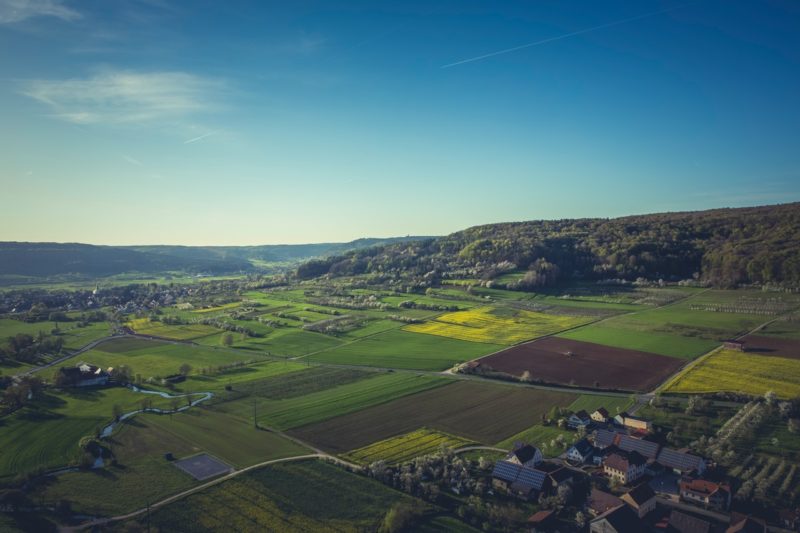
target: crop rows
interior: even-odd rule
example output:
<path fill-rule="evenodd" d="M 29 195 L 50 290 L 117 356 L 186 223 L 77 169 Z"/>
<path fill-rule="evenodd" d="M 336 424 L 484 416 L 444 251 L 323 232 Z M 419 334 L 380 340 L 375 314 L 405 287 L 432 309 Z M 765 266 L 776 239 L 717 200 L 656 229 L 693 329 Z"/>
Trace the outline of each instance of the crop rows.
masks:
<path fill-rule="evenodd" d="M 400 463 L 410 459 L 431 453 L 443 446 L 447 448 L 456 448 L 469 444 L 468 440 L 443 433 L 426 429 L 421 429 L 407 434 L 381 441 L 348 453 L 346 457 L 360 463 L 369 463 L 379 460 L 383 460 L 389 463 Z"/>

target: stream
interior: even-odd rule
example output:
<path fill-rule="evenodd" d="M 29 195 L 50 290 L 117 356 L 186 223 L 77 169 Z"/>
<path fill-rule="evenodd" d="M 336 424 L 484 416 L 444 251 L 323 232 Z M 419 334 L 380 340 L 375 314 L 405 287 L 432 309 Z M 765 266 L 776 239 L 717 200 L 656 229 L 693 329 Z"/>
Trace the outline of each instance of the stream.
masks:
<path fill-rule="evenodd" d="M 122 415 L 116 420 L 104 427 L 98 436 L 102 439 L 110 437 L 117 425 L 127 419 L 140 413 L 150 412 L 153 413 L 166 414 L 182 412 L 200 403 L 210 399 L 214 396 L 212 392 L 198 392 L 178 394 L 175 395 L 160 391 L 145 390 L 133 385 L 129 386 L 132 391 L 144 394 L 150 394 L 157 395 L 163 398 L 184 398 L 189 396 L 202 395 L 202 396 L 174 410 L 157 408 L 147 408 L 131 411 Z"/>

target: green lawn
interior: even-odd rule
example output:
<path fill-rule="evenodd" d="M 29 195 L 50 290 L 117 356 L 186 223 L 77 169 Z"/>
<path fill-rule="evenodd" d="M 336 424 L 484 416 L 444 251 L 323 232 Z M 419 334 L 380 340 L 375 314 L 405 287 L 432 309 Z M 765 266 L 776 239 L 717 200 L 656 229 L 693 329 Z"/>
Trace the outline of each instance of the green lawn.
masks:
<path fill-rule="evenodd" d="M 540 448 L 545 456 L 552 457 L 556 457 L 568 449 L 557 446 L 552 446 L 552 441 L 561 435 L 566 443 L 570 444 L 577 440 L 577 436 L 576 432 L 565 429 L 561 429 L 556 425 L 546 426 L 540 425 L 536 425 L 519 433 L 496 444 L 496 447 L 512 449 L 516 442 L 521 442 L 528 443 Z"/>
<path fill-rule="evenodd" d="M 620 412 L 625 410 L 631 406 L 633 402 L 632 397 L 626 397 L 608 396 L 584 394 L 580 396 L 571 404 L 566 408 L 571 411 L 576 411 L 585 410 L 590 414 L 600 407 L 605 407 L 612 417 Z"/>
<path fill-rule="evenodd" d="M 444 379 L 406 374 L 385 373 L 366 379 L 298 397 L 280 400 L 271 400 L 259 399 L 257 403 L 259 424 L 281 429 L 287 429 L 317 422 L 393 400 L 406 395 L 443 385 L 449 381 Z M 246 420 L 252 420 L 253 400 L 248 397 L 214 404 L 214 408 L 240 417 Z"/>
<path fill-rule="evenodd" d="M 348 364 L 404 369 L 433 370 L 443 370 L 465 361 L 500 350 L 502 346 L 485 343 L 477 343 L 442 337 L 396 330 L 389 330 L 340 347 L 311 355 L 310 359 L 325 363 Z"/>
<path fill-rule="evenodd" d="M 261 338 L 235 339 L 234 347 L 268 352 L 274 355 L 289 356 L 299 356 L 337 346 L 343 342 L 339 339 L 331 336 L 291 327 L 277 329 L 268 336 Z M 278 319 L 284 323 L 287 319 Z"/>

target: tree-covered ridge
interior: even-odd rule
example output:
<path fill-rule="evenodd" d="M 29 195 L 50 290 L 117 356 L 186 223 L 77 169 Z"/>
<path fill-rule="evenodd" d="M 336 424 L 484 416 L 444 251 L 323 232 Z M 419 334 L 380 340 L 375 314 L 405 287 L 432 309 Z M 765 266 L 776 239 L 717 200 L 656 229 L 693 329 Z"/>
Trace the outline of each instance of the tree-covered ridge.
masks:
<path fill-rule="evenodd" d="M 306 263 L 297 270 L 299 278 L 308 278 L 329 274 L 334 276 L 372 273 L 440 279 L 446 277 L 494 277 L 500 272 L 516 268 L 528 271 L 517 283 L 518 287 L 545 285 L 559 280 L 620 278 L 631 280 L 638 278 L 673 280 L 695 278 L 723 287 L 744 283 L 776 283 L 795 286 L 800 284 L 800 202 L 773 206 L 631 216 L 613 219 L 567 219 L 506 223 L 477 226 L 440 238 L 355 251 L 344 255 Z"/>

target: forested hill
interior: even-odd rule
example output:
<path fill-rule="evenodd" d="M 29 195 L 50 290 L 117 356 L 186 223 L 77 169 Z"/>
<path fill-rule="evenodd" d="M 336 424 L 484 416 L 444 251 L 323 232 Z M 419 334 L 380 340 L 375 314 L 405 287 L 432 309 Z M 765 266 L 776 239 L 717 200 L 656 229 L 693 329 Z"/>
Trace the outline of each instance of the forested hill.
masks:
<path fill-rule="evenodd" d="M 453 277 L 477 277 L 492 279 L 501 273 L 514 269 L 527 271 L 517 283 L 518 288 L 531 288 L 572 279 L 640 278 L 675 280 L 695 277 L 719 286 L 730 286 L 743 283 L 778 283 L 800 287 L 800 202 L 771 206 L 643 215 L 611 219 L 565 219 L 493 224 L 473 227 L 441 238 L 356 251 L 337 257 L 311 261 L 298 268 L 297 277 L 308 278 L 327 274 L 336 276 L 364 273 L 381 273 L 431 280 Z"/>
<path fill-rule="evenodd" d="M 416 239 L 428 239 L 428 237 L 400 237 L 381 239 L 360 239 L 346 243 L 334 243 L 283 245 L 202 247 L 188 246 L 101 246 L 73 243 L 50 243 L 0 242 L 0 276 L 48 277 L 70 275 L 86 277 L 101 277 L 127 273 L 157 274 L 167 272 L 222 274 L 258 271 L 268 265 L 290 265 L 315 257 L 323 257 L 369 246 L 384 245 Z"/>

